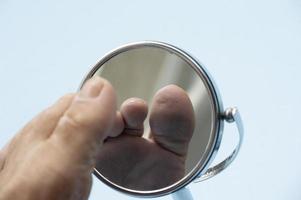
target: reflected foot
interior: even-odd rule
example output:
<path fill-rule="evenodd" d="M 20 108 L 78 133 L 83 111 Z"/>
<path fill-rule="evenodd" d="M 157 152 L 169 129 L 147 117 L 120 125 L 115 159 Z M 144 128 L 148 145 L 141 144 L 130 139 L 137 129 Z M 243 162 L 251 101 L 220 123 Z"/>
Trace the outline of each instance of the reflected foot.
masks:
<path fill-rule="evenodd" d="M 185 173 L 185 162 L 189 143 L 193 133 L 194 127 L 194 111 L 190 100 L 186 92 L 177 86 L 173 85 L 169 85 L 158 91 L 155 95 L 150 113 L 150 139 L 146 139 L 142 137 L 143 131 L 143 124 L 148 112 L 147 104 L 143 100 L 136 98 L 129 99 L 123 103 L 120 110 L 117 114 L 115 125 L 109 137 L 104 144 L 100 153 L 97 158 L 97 163 L 96 168 L 100 173 L 114 183 L 130 189 L 141 190 L 154 190 L 169 186 L 184 177 Z"/>

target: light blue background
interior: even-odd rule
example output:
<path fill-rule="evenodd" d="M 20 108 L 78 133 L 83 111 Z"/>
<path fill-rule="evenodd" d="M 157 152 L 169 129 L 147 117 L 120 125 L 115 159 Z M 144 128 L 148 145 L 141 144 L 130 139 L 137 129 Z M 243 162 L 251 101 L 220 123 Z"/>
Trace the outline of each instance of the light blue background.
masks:
<path fill-rule="evenodd" d="M 236 161 L 227 170 L 211 180 L 196 184 L 190 184 L 195 199 L 242 199 L 246 200 L 261 199 L 270 199 L 277 200 L 284 199 L 297 200 L 301 199 L 301 151 L 300 110 L 301 96 L 300 90 L 301 58 L 301 0 L 248 0 L 198 1 L 161 1 L 157 0 L 147 1 L 69 1 L 65 0 L 55 1 L 29 1 L 0 0 L 0 89 L 1 93 L 0 104 L 0 147 L 20 128 L 37 113 L 65 93 L 75 91 L 84 75 L 95 62 L 108 51 L 124 43 L 147 39 L 159 40 L 171 43 L 189 51 L 205 64 L 217 82 L 226 106 L 237 105 L 240 109 L 245 123 L 246 135 L 242 150 Z M 90 199 L 134 199 L 112 190 L 95 179 Z M 223 145 L 218 159 L 227 154 L 234 143 L 234 126 L 226 126 Z M 161 199 L 171 199 L 169 196 Z"/>

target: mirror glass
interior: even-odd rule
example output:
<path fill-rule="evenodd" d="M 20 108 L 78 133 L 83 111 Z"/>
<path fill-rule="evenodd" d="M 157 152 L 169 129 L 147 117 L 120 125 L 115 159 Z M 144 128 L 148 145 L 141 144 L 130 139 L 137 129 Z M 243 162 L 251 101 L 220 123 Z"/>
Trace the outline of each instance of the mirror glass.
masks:
<path fill-rule="evenodd" d="M 98 159 L 96 170 L 104 180 L 121 187 L 132 190 L 147 191 L 157 190 L 168 187 L 186 177 L 198 166 L 206 151 L 211 135 L 214 117 L 212 99 L 208 90 L 200 77 L 187 61 L 176 53 L 166 49 L 153 46 L 140 46 L 140 47 L 128 49 L 115 55 L 110 58 L 96 70 L 93 76 L 100 76 L 108 80 L 113 86 L 116 92 L 118 101 L 118 108 L 126 100 L 133 97 L 141 98 L 147 102 L 149 111 L 146 119 L 144 122 L 144 131 L 141 137 L 121 135 L 115 138 L 111 138 L 105 141 L 102 152 Z M 187 153 L 185 156 L 172 152 L 163 144 L 157 144 L 152 135 L 149 119 L 152 108 L 154 97 L 157 91 L 171 84 L 176 85 L 184 90 L 187 94 L 192 104 L 193 109 L 194 127 L 183 127 L 175 121 L 164 119 L 164 115 L 159 115 L 159 121 L 163 122 L 166 127 L 174 126 L 178 130 L 174 130 L 171 137 L 177 137 L 178 132 L 192 131 L 192 135 L 187 144 Z M 174 110 L 181 109 L 181 106 L 174 107 L 170 106 L 169 110 Z M 189 118 L 189 112 L 183 119 Z"/>

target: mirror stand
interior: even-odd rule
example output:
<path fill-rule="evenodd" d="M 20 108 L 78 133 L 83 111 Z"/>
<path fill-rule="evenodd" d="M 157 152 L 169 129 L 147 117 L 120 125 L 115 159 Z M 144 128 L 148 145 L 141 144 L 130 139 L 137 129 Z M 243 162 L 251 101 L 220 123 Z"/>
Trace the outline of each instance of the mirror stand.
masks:
<path fill-rule="evenodd" d="M 196 183 L 210 178 L 221 172 L 231 164 L 236 157 L 240 149 L 244 134 L 243 126 L 239 111 L 236 107 L 231 107 L 224 110 L 221 99 L 213 80 L 202 64 L 186 52 L 172 45 L 155 41 L 143 41 L 125 45 L 111 51 L 95 64 L 83 81 L 80 89 L 86 81 L 95 76 L 99 76 L 109 80 L 118 95 L 118 107 L 122 105 L 129 105 L 126 99 L 133 97 L 138 97 L 144 100 L 147 108 L 147 102 L 152 102 L 156 94 L 164 88 L 178 96 L 187 96 L 182 100 L 176 101 L 172 100 L 172 105 L 184 106 L 181 110 L 172 112 L 166 107 L 167 113 L 175 114 L 175 118 L 183 118 L 186 125 L 182 127 L 181 131 L 177 131 L 179 138 L 170 137 L 169 131 L 163 134 L 163 129 L 169 129 L 165 121 L 172 122 L 174 118 L 164 118 L 162 114 L 165 109 L 161 109 L 152 116 L 160 116 L 153 125 L 157 124 L 155 129 L 161 129 L 151 135 L 157 135 L 158 142 L 148 143 L 144 137 L 132 139 L 125 135 L 113 139 L 106 143 L 106 148 L 97 159 L 98 167 L 95 168 L 94 173 L 99 179 L 111 187 L 127 194 L 139 197 L 157 197 L 171 194 L 172 200 L 193 200 L 192 192 L 186 186 L 192 182 Z M 220 147 L 225 122 L 236 124 L 239 139 L 231 154 L 213 166 L 210 166 Z M 176 183 L 161 178 L 162 170 L 167 170 L 171 177 L 175 175 Z M 145 175 L 144 170 L 153 166 L 156 162 L 156 167 L 146 176 L 148 181 L 143 180 L 141 185 L 140 174 Z M 185 152 L 185 161 L 183 167 L 183 160 L 176 156 L 174 149 Z M 125 129 L 130 129 L 124 126 L 124 130 L 120 130 L 117 134 L 126 133 Z M 147 132 L 151 134 L 152 126 L 147 126 Z M 175 143 L 174 147 L 172 140 L 183 141 L 183 143 Z M 127 177 L 121 182 L 118 177 Z M 153 157 L 148 155 L 163 155 Z M 130 166 L 135 166 L 135 172 Z M 166 101 L 167 97 L 161 96 Z M 200 122 L 193 125 L 194 121 Z M 176 148 L 182 145 L 182 149 Z M 171 89 L 169 85 L 174 85 Z"/>
<path fill-rule="evenodd" d="M 200 174 L 194 181 L 196 183 L 203 181 L 212 177 L 219 173 L 229 166 L 235 159 L 241 147 L 244 135 L 244 130 L 242 120 L 239 112 L 237 108 L 235 107 L 229 107 L 231 108 L 227 108 L 223 114 L 223 118 L 229 123 L 231 123 L 235 122 L 239 136 L 239 140 L 238 143 L 235 148 L 229 156 L 221 162 L 214 166 L 209 168 L 204 174 Z"/>
<path fill-rule="evenodd" d="M 194 181 L 195 183 L 206 180 L 207 179 L 212 177 L 220 172 L 224 169 L 234 160 L 237 155 L 242 143 L 244 132 L 242 121 L 240 114 L 237 108 L 233 107 L 234 108 L 227 108 L 223 116 L 226 121 L 230 123 L 235 122 L 236 124 L 239 135 L 239 142 L 234 150 L 230 156 L 228 157 L 222 162 L 213 167 L 209 168 L 206 172 L 198 177 Z M 189 200 L 193 200 L 193 198 L 190 190 L 186 187 L 183 188 L 173 193 L 172 196 L 173 200 L 184 200 L 182 199 Z"/>
<path fill-rule="evenodd" d="M 193 198 L 190 190 L 186 187 L 185 187 L 181 189 L 176 192 L 172 193 L 172 196 L 173 200 L 193 200 Z"/>

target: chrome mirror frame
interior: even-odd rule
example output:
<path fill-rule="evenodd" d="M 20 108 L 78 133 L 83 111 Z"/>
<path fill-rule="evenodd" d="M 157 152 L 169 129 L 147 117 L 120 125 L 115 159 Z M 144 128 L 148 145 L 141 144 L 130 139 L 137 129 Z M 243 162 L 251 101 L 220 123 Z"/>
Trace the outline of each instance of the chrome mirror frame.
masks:
<path fill-rule="evenodd" d="M 107 185 L 119 191 L 135 197 L 157 197 L 174 193 L 183 189 L 182 192 L 186 199 L 192 199 L 191 195 L 185 190 L 185 186 L 192 182 L 199 182 L 205 180 L 214 176 L 222 171 L 231 164 L 236 157 L 240 149 L 242 143 L 244 132 L 241 118 L 237 108 L 231 107 L 224 110 L 220 94 L 212 78 L 204 66 L 200 62 L 185 51 L 172 45 L 166 43 L 155 41 L 141 41 L 139 42 L 131 43 L 118 47 L 107 54 L 96 63 L 85 77 L 80 85 L 80 89 L 87 80 L 91 78 L 102 65 L 115 56 L 123 52 L 134 49 L 144 47 L 153 47 L 160 48 L 175 54 L 187 62 L 194 70 L 202 80 L 212 100 L 212 106 L 214 111 L 211 136 L 203 157 L 192 171 L 179 181 L 172 185 L 162 189 L 149 191 L 140 191 L 128 189 L 115 184 L 103 176 L 94 168 L 94 175 Z M 239 135 L 239 141 L 235 148 L 230 155 L 221 162 L 211 168 L 210 166 L 216 155 L 220 146 L 222 138 L 224 125 L 224 121 L 231 123 L 235 122 L 237 126 Z M 173 199 L 182 199 L 176 196 L 175 195 Z"/>

